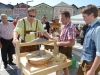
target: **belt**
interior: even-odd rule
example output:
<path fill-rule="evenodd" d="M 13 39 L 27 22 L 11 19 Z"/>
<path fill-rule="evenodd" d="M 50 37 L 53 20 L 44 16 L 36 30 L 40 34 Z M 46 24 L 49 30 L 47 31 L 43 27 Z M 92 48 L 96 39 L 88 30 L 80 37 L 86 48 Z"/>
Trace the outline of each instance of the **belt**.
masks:
<path fill-rule="evenodd" d="M 61 48 L 71 48 L 73 47 L 62 46 L 58 46 Z"/>
<path fill-rule="evenodd" d="M 86 63 L 87 64 L 93 64 L 93 62 L 89 62 L 85 60 L 81 60 L 80 63 L 82 66 Z"/>
<path fill-rule="evenodd" d="M 30 32 L 37 32 L 35 31 L 29 30 L 31 31 L 26 31 L 27 34 L 30 34 Z"/>
<path fill-rule="evenodd" d="M 5 39 L 1 37 L 1 40 L 11 41 L 13 39 Z"/>

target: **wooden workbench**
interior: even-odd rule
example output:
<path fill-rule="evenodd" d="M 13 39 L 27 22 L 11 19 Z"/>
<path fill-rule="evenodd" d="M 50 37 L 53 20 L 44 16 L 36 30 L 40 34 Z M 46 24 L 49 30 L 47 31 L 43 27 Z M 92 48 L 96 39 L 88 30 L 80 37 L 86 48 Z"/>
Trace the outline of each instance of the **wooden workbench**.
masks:
<path fill-rule="evenodd" d="M 29 43 L 31 42 L 24 43 L 20 43 L 17 39 L 16 42 L 16 49 L 15 47 L 16 51 L 16 54 L 13 55 L 14 62 L 15 60 L 18 67 L 19 68 L 22 70 L 22 75 L 24 74 L 25 75 L 45 75 L 56 71 L 57 73 L 55 74 L 60 75 L 60 70 L 71 65 L 71 63 L 72 65 L 71 60 L 67 60 L 67 62 L 59 63 L 51 63 L 38 67 L 35 66 L 31 64 L 27 61 L 26 56 L 27 53 L 20 53 L 20 47 L 25 46 L 33 45 L 46 44 L 53 43 L 54 49 L 53 54 L 57 54 L 58 52 L 58 48 L 56 46 L 56 40 L 51 40 L 40 42 Z"/>
<path fill-rule="evenodd" d="M 22 69 L 21 67 L 23 75 L 47 75 L 48 74 L 56 71 L 56 75 L 60 75 L 60 70 L 69 66 L 72 64 L 71 60 L 67 59 L 66 62 L 60 63 L 51 63 L 41 66 L 35 66 L 31 64 L 27 61 L 26 57 L 25 57 L 27 53 L 21 53 L 20 56 L 20 62 Z M 13 55 L 14 60 L 16 60 L 16 55 Z"/>

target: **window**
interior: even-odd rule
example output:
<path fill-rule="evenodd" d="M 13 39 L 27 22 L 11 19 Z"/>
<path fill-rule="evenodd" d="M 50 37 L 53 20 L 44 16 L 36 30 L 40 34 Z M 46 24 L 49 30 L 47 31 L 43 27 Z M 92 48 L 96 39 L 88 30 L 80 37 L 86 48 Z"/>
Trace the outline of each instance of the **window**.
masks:
<path fill-rule="evenodd" d="M 42 14 L 45 14 L 44 10 L 42 10 Z"/>
<path fill-rule="evenodd" d="M 57 13 L 57 10 L 56 11 Z"/>
<path fill-rule="evenodd" d="M 48 19 L 48 17 L 46 16 L 47 21 Z"/>
<path fill-rule="evenodd" d="M 1 13 L 4 13 L 4 9 L 3 8 Z"/>
<path fill-rule="evenodd" d="M 56 20 L 58 17 L 59 16 L 55 16 Z"/>
<path fill-rule="evenodd" d="M 5 9 L 5 14 L 7 14 L 7 9 Z"/>
<path fill-rule="evenodd" d="M 1 8 L 0 10 L 0 15 L 1 13 Z"/>
<path fill-rule="evenodd" d="M 62 13 L 62 10 L 60 10 L 60 13 Z"/>
<path fill-rule="evenodd" d="M 51 9 L 50 14 L 52 14 L 52 10 Z"/>
<path fill-rule="evenodd" d="M 41 6 L 38 7 L 41 8 Z"/>
<path fill-rule="evenodd" d="M 38 19 L 41 20 L 41 17 L 39 15 Z"/>
<path fill-rule="evenodd" d="M 46 14 L 50 13 L 48 12 L 50 11 L 46 10 Z"/>
<path fill-rule="evenodd" d="M 73 11 L 73 15 L 75 15 L 75 11 Z"/>
<path fill-rule="evenodd" d="M 38 11 L 39 15 L 41 12 L 39 9 Z"/>
<path fill-rule="evenodd" d="M 45 7 L 48 8 L 48 6 Z"/>
<path fill-rule="evenodd" d="M 56 17 L 58 14 L 59 13 L 55 13 Z"/>

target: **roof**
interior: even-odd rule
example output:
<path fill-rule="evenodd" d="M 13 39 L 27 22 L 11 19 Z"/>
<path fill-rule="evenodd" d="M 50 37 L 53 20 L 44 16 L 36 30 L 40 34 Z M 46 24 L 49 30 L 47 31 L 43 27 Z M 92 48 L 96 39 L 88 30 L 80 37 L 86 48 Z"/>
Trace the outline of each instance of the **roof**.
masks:
<path fill-rule="evenodd" d="M 75 7 L 78 9 L 78 7 L 74 4 L 71 5 Z"/>
<path fill-rule="evenodd" d="M 0 2 L 0 4 L 5 5 L 7 4 L 5 4 Z"/>
<path fill-rule="evenodd" d="M 41 3 L 39 4 L 34 6 L 34 7 L 38 6 L 42 4 L 44 4 L 48 6 L 53 8 L 53 7 L 45 3 Z"/>
<path fill-rule="evenodd" d="M 6 4 L 0 2 L 0 8 L 6 8 Z"/>
<path fill-rule="evenodd" d="M 10 4 L 7 4 L 6 7 L 13 9 L 14 6 Z"/>
<path fill-rule="evenodd" d="M 20 6 L 21 5 L 25 5 L 29 7 L 30 7 L 30 6 L 24 3 L 18 3 L 13 7 L 15 8 L 16 6 L 16 8 Z"/>
<path fill-rule="evenodd" d="M 80 8 L 79 6 L 79 9 L 82 8 L 80 9 L 85 8 L 85 6 L 81 6 Z"/>
<path fill-rule="evenodd" d="M 63 7 L 61 6 L 66 7 L 71 7 L 73 6 L 69 5 L 66 3 L 62 1 L 63 2 L 61 2 L 53 7 Z"/>
<path fill-rule="evenodd" d="M 13 9 L 13 5 L 9 4 L 4 4 L 0 2 L 0 6 L 1 5 L 5 6 L 2 8 L 9 8 Z"/>

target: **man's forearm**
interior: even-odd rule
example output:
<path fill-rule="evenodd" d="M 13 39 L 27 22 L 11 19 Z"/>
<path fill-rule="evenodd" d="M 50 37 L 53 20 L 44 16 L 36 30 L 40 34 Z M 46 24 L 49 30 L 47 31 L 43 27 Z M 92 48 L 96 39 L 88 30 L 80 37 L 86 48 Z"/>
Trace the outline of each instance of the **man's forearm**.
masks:
<path fill-rule="evenodd" d="M 62 46 L 72 47 L 74 44 L 75 43 L 69 41 L 67 42 L 61 42 Z"/>
<path fill-rule="evenodd" d="M 2 48 L 2 45 L 0 41 L 0 48 Z"/>
<path fill-rule="evenodd" d="M 17 39 L 18 37 L 18 32 L 14 31 L 13 34 L 13 39 Z"/>
<path fill-rule="evenodd" d="M 63 46 L 72 47 L 75 43 L 75 39 L 72 39 L 66 42 L 59 42 L 59 45 L 57 46 Z"/>
<path fill-rule="evenodd" d="M 92 71 L 96 71 L 96 70 L 100 64 L 100 57 L 96 56 L 92 66 L 90 70 Z"/>
<path fill-rule="evenodd" d="M 49 39 L 51 39 L 51 36 L 46 32 L 44 32 L 43 35 Z"/>

